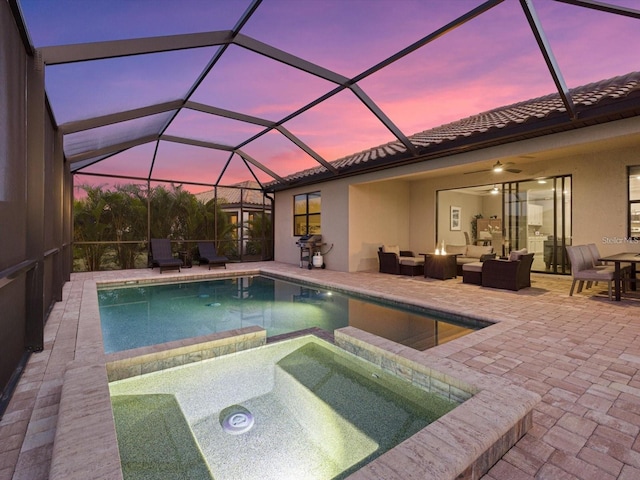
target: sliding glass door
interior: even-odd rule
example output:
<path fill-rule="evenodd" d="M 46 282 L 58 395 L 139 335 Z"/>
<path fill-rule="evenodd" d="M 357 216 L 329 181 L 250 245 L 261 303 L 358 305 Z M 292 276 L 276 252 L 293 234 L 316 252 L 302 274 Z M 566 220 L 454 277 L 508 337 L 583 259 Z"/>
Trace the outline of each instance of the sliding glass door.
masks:
<path fill-rule="evenodd" d="M 498 256 L 508 256 L 510 251 L 524 248 L 535 254 L 532 271 L 563 274 L 571 273 L 565 247 L 571 244 L 571 176 L 562 176 L 516 182 L 499 183 L 439 191 L 437 196 L 438 208 L 437 243 L 443 242 L 448 245 L 472 244 L 486 246 L 491 245 Z M 451 212 L 457 213 L 455 226 Z"/>
<path fill-rule="evenodd" d="M 564 176 L 529 181 L 505 183 L 503 187 L 504 232 L 505 238 L 502 246 L 493 246 L 500 253 L 501 248 L 505 254 L 512 250 L 525 248 L 531 253 L 535 253 L 532 270 L 553 273 L 571 273 L 565 247 L 571 244 L 571 176 Z"/>

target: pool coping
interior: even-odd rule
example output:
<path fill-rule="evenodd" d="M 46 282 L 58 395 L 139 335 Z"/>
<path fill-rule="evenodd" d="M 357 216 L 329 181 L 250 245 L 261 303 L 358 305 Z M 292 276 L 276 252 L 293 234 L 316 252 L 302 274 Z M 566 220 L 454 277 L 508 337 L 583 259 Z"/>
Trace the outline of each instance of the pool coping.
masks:
<path fill-rule="evenodd" d="M 105 358 L 108 380 L 113 381 L 188 364 L 261 346 L 266 344 L 267 340 L 266 330 L 256 326 L 252 326 L 181 340 L 175 341 L 107 354 Z"/>
<path fill-rule="evenodd" d="M 403 346 L 351 327 L 336 330 L 336 344 L 359 351 L 362 356 L 378 358 L 382 367 L 400 376 L 418 378 L 418 373 L 430 372 L 437 381 L 474 394 L 471 398 L 448 414 L 350 476 L 354 479 L 404 478 L 423 477 L 430 472 L 436 478 L 479 478 L 532 426 L 532 410 L 540 397 L 497 376 L 475 372 L 461 364 Z M 123 361 L 125 355 L 110 357 L 104 353 L 100 328 L 97 293 L 98 282 L 85 281 L 80 309 L 76 358 L 65 371 L 49 479 L 56 480 L 122 479 L 122 475 L 109 394 L 107 366 L 109 359 Z M 223 272 L 190 277 L 188 281 L 232 276 L 273 273 L 256 269 L 237 273 Z M 199 360 L 187 341 L 178 347 L 188 349 L 176 355 Z M 166 275 L 157 282 L 184 281 L 184 277 Z M 99 282 L 101 286 L 120 282 Z M 500 402 L 500 410 L 495 412 L 496 402 Z M 321 281 L 315 285 L 332 286 Z M 298 281 L 295 275 L 285 278 Z"/>
<path fill-rule="evenodd" d="M 481 375 L 454 361 L 434 357 L 428 358 L 423 353 L 353 327 L 346 327 L 335 331 L 336 345 L 369 361 L 389 372 L 427 390 L 454 401 L 464 402 L 453 410 L 349 476 L 349 480 L 357 480 L 423 478 L 479 479 L 520 439 L 533 424 L 533 409 L 540 400 L 540 396 L 515 385 L 505 379 L 488 374 Z"/>

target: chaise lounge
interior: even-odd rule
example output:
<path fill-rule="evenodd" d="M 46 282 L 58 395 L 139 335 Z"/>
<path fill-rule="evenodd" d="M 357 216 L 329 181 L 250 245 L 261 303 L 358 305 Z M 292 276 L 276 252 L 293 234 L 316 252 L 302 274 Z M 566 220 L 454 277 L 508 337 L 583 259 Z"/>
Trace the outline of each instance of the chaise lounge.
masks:
<path fill-rule="evenodd" d="M 218 254 L 214 242 L 198 242 L 198 248 L 199 252 L 200 264 L 207 263 L 210 271 L 212 265 L 217 266 L 223 266 L 226 270 L 226 264 L 229 260 L 226 256 Z"/>
<path fill-rule="evenodd" d="M 177 268 L 179 272 L 183 264 L 182 260 L 174 257 L 171 250 L 171 244 L 169 239 L 151 239 L 152 269 L 156 266 L 160 268 L 160 273 L 162 273 L 164 269 L 173 269 Z"/>

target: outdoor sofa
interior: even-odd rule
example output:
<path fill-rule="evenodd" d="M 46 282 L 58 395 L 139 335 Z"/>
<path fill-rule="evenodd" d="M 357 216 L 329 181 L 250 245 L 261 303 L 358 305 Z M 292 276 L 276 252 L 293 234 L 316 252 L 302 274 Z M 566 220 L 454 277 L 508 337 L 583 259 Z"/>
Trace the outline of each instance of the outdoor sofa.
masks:
<path fill-rule="evenodd" d="M 463 273 L 462 266 L 469 263 L 480 262 L 492 258 L 496 256 L 491 245 L 486 246 L 468 245 L 446 245 L 445 250 L 447 254 L 456 254 L 457 274 L 462 275 Z"/>

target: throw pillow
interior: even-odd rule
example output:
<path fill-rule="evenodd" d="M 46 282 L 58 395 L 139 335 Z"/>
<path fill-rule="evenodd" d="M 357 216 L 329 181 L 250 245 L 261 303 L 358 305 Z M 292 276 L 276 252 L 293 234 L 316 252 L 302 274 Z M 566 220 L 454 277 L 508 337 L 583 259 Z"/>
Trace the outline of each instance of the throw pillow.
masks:
<path fill-rule="evenodd" d="M 480 258 L 482 255 L 492 253 L 493 251 L 493 247 L 491 246 L 485 246 L 469 245 L 467 251 L 467 256 L 470 257 Z"/>
<path fill-rule="evenodd" d="M 528 253 L 526 248 L 523 248 L 523 249 L 511 251 L 509 257 L 509 261 L 514 261 L 519 260 L 521 256 L 526 254 Z"/>
<path fill-rule="evenodd" d="M 453 254 L 466 255 L 467 249 L 467 245 L 446 245 L 445 250 L 447 254 Z"/>
<path fill-rule="evenodd" d="M 400 254 L 400 249 L 398 245 L 383 245 L 383 252 L 386 253 L 394 253 L 399 256 Z"/>

